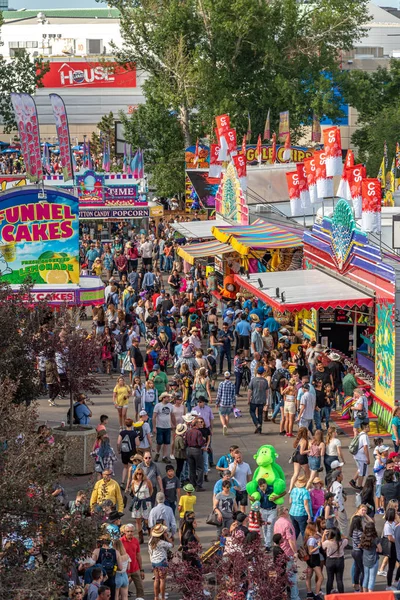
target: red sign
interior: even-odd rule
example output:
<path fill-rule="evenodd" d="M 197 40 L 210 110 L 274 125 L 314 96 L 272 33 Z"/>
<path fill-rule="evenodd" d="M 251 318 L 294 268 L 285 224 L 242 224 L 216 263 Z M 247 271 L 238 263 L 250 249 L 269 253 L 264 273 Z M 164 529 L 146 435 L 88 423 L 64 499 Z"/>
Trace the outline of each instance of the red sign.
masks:
<path fill-rule="evenodd" d="M 88 62 L 49 62 L 50 69 L 43 77 L 43 86 L 47 88 L 67 88 L 90 87 L 96 88 L 101 87 L 136 88 L 136 68 L 128 69 L 120 66 L 115 63 Z"/>
<path fill-rule="evenodd" d="M 362 181 L 362 212 L 381 212 L 381 187 L 379 179 L 375 178 L 367 178 Z"/>

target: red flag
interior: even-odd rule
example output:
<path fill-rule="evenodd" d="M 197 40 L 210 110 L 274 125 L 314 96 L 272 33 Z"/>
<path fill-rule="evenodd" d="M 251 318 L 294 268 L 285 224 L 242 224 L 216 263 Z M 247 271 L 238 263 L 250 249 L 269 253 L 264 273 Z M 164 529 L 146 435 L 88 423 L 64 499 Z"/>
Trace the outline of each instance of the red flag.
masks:
<path fill-rule="evenodd" d="M 366 168 L 361 164 L 359 164 L 354 166 L 347 169 L 346 172 L 347 179 L 350 190 L 350 194 L 354 209 L 355 217 L 356 219 L 360 219 L 362 215 L 362 182 L 366 177 Z"/>
<path fill-rule="evenodd" d="M 243 137 L 241 149 L 242 154 L 246 156 L 247 158 L 247 144 L 246 135 L 243 136 Z"/>
<path fill-rule="evenodd" d="M 269 108 L 265 124 L 263 136 L 264 141 L 269 140 L 271 136 L 270 129 L 270 110 Z"/>
<path fill-rule="evenodd" d="M 326 157 L 326 173 L 328 177 L 338 176 L 342 174 L 343 167 L 342 162 L 342 150 L 340 129 L 337 127 L 331 127 L 323 130 L 324 145 L 324 149 Z"/>
<path fill-rule="evenodd" d="M 368 232 L 379 233 L 380 229 L 381 197 L 381 184 L 379 178 L 367 178 L 362 181 L 362 229 Z"/>
<path fill-rule="evenodd" d="M 283 161 L 290 161 L 291 157 L 291 145 L 290 132 L 287 134 L 284 146 L 283 159 Z"/>
<path fill-rule="evenodd" d="M 300 193 L 299 180 L 297 171 L 292 172 L 287 172 L 286 175 L 289 195 L 291 212 L 291 216 L 299 216 L 301 213 L 301 208 Z"/>
<path fill-rule="evenodd" d="M 231 155 L 232 156 L 236 154 L 237 152 L 237 141 L 236 130 L 234 129 L 230 129 L 226 132 L 225 132 L 224 136 L 227 141 L 228 146 L 228 150 Z"/>
<path fill-rule="evenodd" d="M 352 150 L 350 149 L 348 149 L 346 155 L 344 167 L 347 168 L 353 167 L 354 165 L 354 154 Z"/>
<path fill-rule="evenodd" d="M 300 194 L 301 205 L 303 209 L 309 208 L 310 202 L 310 196 L 306 172 L 304 163 L 297 163 L 296 168 L 298 175 Z"/>
<path fill-rule="evenodd" d="M 223 114 L 216 117 L 217 128 L 219 136 L 220 136 L 226 133 L 230 128 L 230 118 L 227 114 Z"/>
<path fill-rule="evenodd" d="M 239 178 L 246 177 L 247 172 L 246 163 L 247 165 L 246 157 L 242 154 L 238 154 L 233 157 L 233 161 L 236 168 L 237 174 Z"/>
<path fill-rule="evenodd" d="M 262 154 L 262 147 L 261 134 L 259 134 L 256 147 L 256 151 L 255 154 L 258 161 L 259 165 L 261 164 Z"/>
<path fill-rule="evenodd" d="M 304 167 L 307 178 L 307 182 L 309 190 L 311 203 L 317 202 L 318 196 L 317 198 L 316 181 L 316 171 L 315 160 L 314 156 L 304 159 Z"/>
<path fill-rule="evenodd" d="M 315 160 L 316 174 L 317 196 L 321 200 L 326 197 L 333 197 L 333 177 L 327 177 L 326 168 L 326 157 L 325 152 L 322 150 L 314 153 Z"/>
<path fill-rule="evenodd" d="M 273 165 L 276 161 L 277 157 L 277 148 L 276 139 L 276 135 L 275 131 L 272 135 L 272 149 L 271 162 Z"/>

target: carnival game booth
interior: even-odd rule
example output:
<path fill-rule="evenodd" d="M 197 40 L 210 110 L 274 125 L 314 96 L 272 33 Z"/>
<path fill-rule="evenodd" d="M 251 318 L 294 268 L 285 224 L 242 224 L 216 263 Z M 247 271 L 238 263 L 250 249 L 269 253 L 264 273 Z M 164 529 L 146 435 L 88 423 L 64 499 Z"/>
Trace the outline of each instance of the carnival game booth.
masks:
<path fill-rule="evenodd" d="M 0 193 L 0 281 L 8 283 L 14 291 L 19 290 L 21 285 L 29 281 L 33 284 L 31 295 L 34 301 L 46 300 L 53 305 L 67 304 L 73 306 L 104 304 L 104 285 L 98 277 L 88 277 L 80 278 L 79 255 L 79 210 L 77 197 L 54 188 L 40 188 L 32 185 Z"/>
<path fill-rule="evenodd" d="M 400 278 L 400 263 L 398 257 L 381 253 L 379 249 L 369 243 L 367 235 L 357 228 L 351 207 L 345 200 L 339 200 L 331 218 L 324 217 L 321 223 L 315 223 L 311 231 L 304 231 L 304 270 L 299 272 L 268 273 L 250 277 L 236 276 L 237 282 L 280 312 L 307 311 L 303 317 L 302 326 L 304 334 L 339 353 L 348 365 L 354 364 L 359 384 L 370 392 L 372 399 L 371 411 L 377 416 L 381 425 L 388 428 L 390 424 L 391 412 L 400 396 L 398 372 L 400 364 L 400 335 L 397 335 L 396 306 L 400 308 L 400 293 L 397 289 Z"/>

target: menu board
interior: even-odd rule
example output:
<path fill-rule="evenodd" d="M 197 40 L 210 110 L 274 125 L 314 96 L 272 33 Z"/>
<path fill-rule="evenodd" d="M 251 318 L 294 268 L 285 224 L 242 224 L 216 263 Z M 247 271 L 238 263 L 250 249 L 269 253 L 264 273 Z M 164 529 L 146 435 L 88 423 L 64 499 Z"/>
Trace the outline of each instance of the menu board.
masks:
<path fill-rule="evenodd" d="M 319 314 L 319 323 L 322 324 L 330 324 L 335 323 L 336 319 L 336 314 L 335 309 L 331 309 L 329 308 L 325 310 L 320 309 Z"/>

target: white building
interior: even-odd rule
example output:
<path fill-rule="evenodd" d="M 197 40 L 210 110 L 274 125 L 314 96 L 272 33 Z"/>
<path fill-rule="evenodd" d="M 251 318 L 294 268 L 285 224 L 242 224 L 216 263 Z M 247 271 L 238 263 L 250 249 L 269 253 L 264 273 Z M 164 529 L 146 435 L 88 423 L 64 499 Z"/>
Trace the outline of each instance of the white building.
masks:
<path fill-rule="evenodd" d="M 144 99 L 141 88 L 144 76 L 134 68 L 127 72 L 114 67 L 111 43 L 115 43 L 118 48 L 122 43 L 119 24 L 119 13 L 116 9 L 104 8 L 83 9 L 58 9 L 3 11 L 4 24 L 1 29 L 2 53 L 6 58 L 14 55 L 23 48 L 33 57 L 42 57 L 49 60 L 50 70 L 43 80 L 44 87 L 37 90 L 36 97 L 42 138 L 50 138 L 55 135 L 54 121 L 49 100 L 49 93 L 57 93 L 63 97 L 67 109 L 72 140 L 78 138 L 81 142 L 84 135 L 89 135 L 96 130 L 96 125 L 102 116 L 112 111 L 116 119 L 120 110 L 129 115 Z"/>

